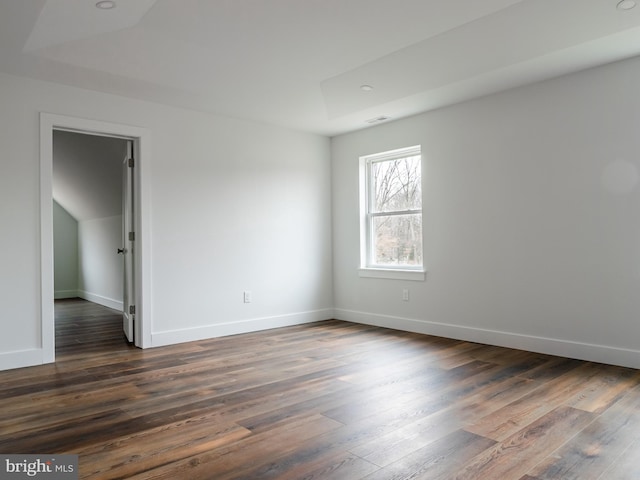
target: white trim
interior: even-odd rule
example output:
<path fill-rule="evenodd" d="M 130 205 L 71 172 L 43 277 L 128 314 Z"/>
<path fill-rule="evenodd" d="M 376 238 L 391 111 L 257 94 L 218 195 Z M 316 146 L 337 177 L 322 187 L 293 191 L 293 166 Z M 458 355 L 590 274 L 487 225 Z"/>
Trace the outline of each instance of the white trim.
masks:
<path fill-rule="evenodd" d="M 54 298 L 57 299 L 63 299 L 74 298 L 79 297 L 79 293 L 78 290 L 63 290 L 59 291 L 55 291 L 54 294 Z"/>
<path fill-rule="evenodd" d="M 558 356 L 633 368 L 640 369 L 640 350 L 634 350 L 630 349 L 585 343 L 499 331 L 406 318 L 341 309 L 334 309 L 336 319 L 352 322 L 424 334 L 504 347 Z"/>
<path fill-rule="evenodd" d="M 137 205 L 135 223 L 137 235 L 137 252 L 135 269 L 137 290 L 136 294 L 137 318 L 136 345 L 143 348 L 151 346 L 151 271 L 150 182 L 151 132 L 147 128 L 42 112 L 40 116 L 40 173 L 41 245 L 41 314 L 42 336 L 42 363 L 50 363 L 55 361 L 53 257 L 52 182 L 53 148 L 53 129 L 74 131 L 102 135 L 133 138 L 137 147 L 137 159 L 138 173 L 136 181 Z"/>
<path fill-rule="evenodd" d="M 374 241 L 372 233 L 373 221 L 377 217 L 396 216 L 414 214 L 423 217 L 422 198 L 421 199 L 421 209 L 416 209 L 381 212 L 374 211 L 372 188 L 372 164 L 410 157 L 420 157 L 421 182 L 422 192 L 424 183 L 422 172 L 422 160 L 421 144 L 389 151 L 366 155 L 359 157 L 359 187 L 360 225 L 360 276 L 378 278 L 406 279 L 404 275 L 394 275 L 390 276 L 380 275 L 376 273 L 388 270 L 410 270 L 410 268 L 399 268 L 388 267 L 374 262 Z M 423 270 L 423 265 L 418 265 L 414 270 Z M 414 275 L 409 275 L 411 280 L 420 280 Z M 424 236 L 422 235 L 421 242 L 424 250 Z"/>
<path fill-rule="evenodd" d="M 53 125 L 48 125 L 41 113 L 40 120 L 40 188 L 41 260 L 41 359 L 41 363 L 51 363 L 55 361 L 55 326 L 53 297 L 54 299 L 54 273 L 53 264 L 54 260 L 53 245 L 53 201 L 52 184 L 53 154 Z"/>
<path fill-rule="evenodd" d="M 386 268 L 388 269 L 364 268 L 359 268 L 359 277 L 370 278 L 394 279 L 399 280 L 422 281 L 426 279 L 427 272 L 423 270 L 409 270 Z"/>
<path fill-rule="evenodd" d="M 366 161 L 373 162 L 387 161 L 406 157 L 413 156 L 421 155 L 421 144 L 417 144 L 409 147 L 404 147 L 388 151 L 365 155 L 360 158 Z"/>
<path fill-rule="evenodd" d="M 332 319 L 335 313 L 332 308 L 275 316 L 249 319 L 184 329 L 156 332 L 152 333 L 152 346 L 156 347 L 226 336 L 259 331 Z"/>
<path fill-rule="evenodd" d="M 43 355 L 45 351 L 42 349 L 33 349 L 28 350 L 0 353 L 0 371 L 8 370 L 18 368 L 34 366 L 49 362 L 44 361 Z"/>
<path fill-rule="evenodd" d="M 123 311 L 124 306 L 122 301 L 117 300 L 113 299 L 89 292 L 83 290 L 79 290 L 77 296 L 88 301 L 116 310 Z"/>

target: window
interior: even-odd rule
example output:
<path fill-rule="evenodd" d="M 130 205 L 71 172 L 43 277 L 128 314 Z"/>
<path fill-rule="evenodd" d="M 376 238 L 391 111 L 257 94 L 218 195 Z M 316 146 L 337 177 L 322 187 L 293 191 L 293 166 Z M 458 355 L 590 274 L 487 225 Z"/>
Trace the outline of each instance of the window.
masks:
<path fill-rule="evenodd" d="M 399 272 L 423 273 L 421 153 L 419 145 L 407 148 L 361 157 L 361 272 L 366 276 L 381 276 L 391 278 L 415 278 L 404 276 Z M 386 272 L 381 275 L 369 272 L 374 270 Z M 389 275 L 388 272 L 396 272 L 400 275 Z"/>

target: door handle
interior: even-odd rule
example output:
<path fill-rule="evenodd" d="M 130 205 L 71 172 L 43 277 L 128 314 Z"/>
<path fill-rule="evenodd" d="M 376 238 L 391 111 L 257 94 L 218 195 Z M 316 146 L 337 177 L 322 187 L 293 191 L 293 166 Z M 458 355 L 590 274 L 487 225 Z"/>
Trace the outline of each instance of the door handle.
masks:
<path fill-rule="evenodd" d="M 123 248 L 118 248 L 117 251 L 118 254 L 123 254 L 125 253 L 125 249 Z"/>

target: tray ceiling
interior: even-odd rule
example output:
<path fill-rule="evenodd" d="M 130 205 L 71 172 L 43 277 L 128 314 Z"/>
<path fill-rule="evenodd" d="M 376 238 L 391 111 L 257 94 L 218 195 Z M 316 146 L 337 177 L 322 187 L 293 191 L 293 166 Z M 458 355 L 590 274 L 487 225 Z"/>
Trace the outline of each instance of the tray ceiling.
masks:
<path fill-rule="evenodd" d="M 366 127 L 368 119 L 385 116 L 395 119 L 476 97 L 640 54 L 640 6 L 626 11 L 616 9 L 617 0 L 139 0 L 116 0 L 116 8 L 100 11 L 92 0 L 0 0 L 0 71 L 140 99 L 275 124 L 324 135 L 334 135 Z M 361 89 L 362 84 L 374 87 L 368 92 Z"/>

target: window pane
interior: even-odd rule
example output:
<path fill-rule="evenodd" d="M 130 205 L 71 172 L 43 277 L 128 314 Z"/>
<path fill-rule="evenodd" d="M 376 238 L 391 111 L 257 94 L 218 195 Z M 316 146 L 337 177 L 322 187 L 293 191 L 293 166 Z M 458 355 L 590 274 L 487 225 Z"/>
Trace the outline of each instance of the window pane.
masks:
<path fill-rule="evenodd" d="M 374 212 L 402 211 L 421 208 L 421 157 L 419 155 L 386 161 L 373 162 L 371 166 L 373 202 L 372 207 Z"/>
<path fill-rule="evenodd" d="M 422 214 L 417 214 L 406 215 L 378 216 L 373 218 L 372 232 L 373 240 L 373 263 L 377 265 L 393 265 L 416 266 L 422 265 Z"/>

